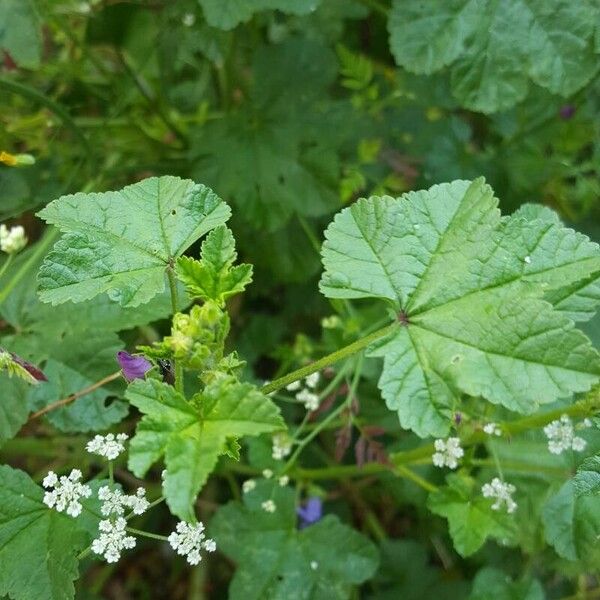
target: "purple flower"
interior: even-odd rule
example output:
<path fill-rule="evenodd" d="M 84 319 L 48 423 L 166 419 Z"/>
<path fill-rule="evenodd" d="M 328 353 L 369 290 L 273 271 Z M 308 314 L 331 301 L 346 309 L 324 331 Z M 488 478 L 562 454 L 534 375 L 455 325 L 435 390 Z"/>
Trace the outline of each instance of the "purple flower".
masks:
<path fill-rule="evenodd" d="M 127 381 L 132 381 L 135 379 L 143 379 L 147 371 L 148 371 L 152 368 L 152 364 L 142 356 L 134 356 L 125 351 L 121 351 L 117 353 L 117 360 L 122 369 L 123 375 Z"/>
<path fill-rule="evenodd" d="M 567 120 L 571 119 L 574 115 L 576 111 L 576 107 L 574 105 L 568 104 L 562 106 L 559 111 L 559 114 L 562 120 Z"/>
<path fill-rule="evenodd" d="M 302 529 L 319 521 L 322 517 L 322 500 L 318 497 L 310 497 L 304 506 L 297 507 L 296 511 L 300 519 L 300 523 L 299 528 Z"/>

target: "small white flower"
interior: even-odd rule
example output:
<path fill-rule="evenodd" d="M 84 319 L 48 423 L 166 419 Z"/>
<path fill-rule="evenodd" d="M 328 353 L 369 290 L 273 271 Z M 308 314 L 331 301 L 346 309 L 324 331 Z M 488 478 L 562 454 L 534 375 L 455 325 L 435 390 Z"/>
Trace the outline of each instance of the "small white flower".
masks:
<path fill-rule="evenodd" d="M 489 422 L 491 423 L 488 423 L 483 426 L 483 430 L 486 434 L 490 435 L 501 436 L 502 434 L 501 428 L 499 427 L 497 423 L 493 422 Z"/>
<path fill-rule="evenodd" d="M 98 491 L 98 497 L 102 502 L 100 510 L 103 516 L 117 515 L 120 516 L 124 514 L 125 508 L 127 505 L 127 497 L 118 489 L 112 490 L 107 486 L 102 486 Z"/>
<path fill-rule="evenodd" d="M 285 475 L 284 475 L 280 477 L 279 476 L 278 482 L 281 487 L 284 487 L 288 485 L 289 481 L 289 476 Z"/>
<path fill-rule="evenodd" d="M 591 419 L 587 418 L 585 418 L 582 423 L 582 426 L 585 428 L 589 428 L 593 426 L 593 423 Z"/>
<path fill-rule="evenodd" d="M 300 389 L 301 388 L 301 384 L 300 380 L 297 380 L 287 385 L 286 388 L 287 391 L 295 391 Z"/>
<path fill-rule="evenodd" d="M 263 477 L 266 479 L 270 479 L 273 475 L 273 471 L 270 469 L 264 469 L 262 472 Z"/>
<path fill-rule="evenodd" d="M 317 570 L 318 568 L 318 562 L 316 561 L 311 561 L 310 566 L 312 570 Z"/>
<path fill-rule="evenodd" d="M 307 411 L 312 411 L 316 410 L 319 406 L 320 402 L 319 397 L 316 393 L 312 392 L 308 389 L 305 388 L 296 394 L 296 399 L 304 404 Z"/>
<path fill-rule="evenodd" d="M 69 475 L 58 478 L 54 472 L 50 471 L 43 481 L 43 487 L 48 488 L 55 488 L 50 491 L 45 492 L 43 501 L 49 508 L 54 508 L 59 512 L 66 511 L 67 514 L 73 517 L 80 516 L 83 507 L 79 501 L 82 497 L 87 498 L 91 496 L 92 492 L 90 487 L 79 482 L 82 476 L 81 470 L 73 469 Z"/>
<path fill-rule="evenodd" d="M 244 481 L 242 485 L 242 487 L 243 493 L 247 493 L 255 489 L 256 487 L 256 481 L 253 479 L 249 479 L 245 481 Z"/>
<path fill-rule="evenodd" d="M 270 513 L 274 513 L 276 510 L 276 505 L 274 501 L 269 499 L 269 500 L 262 502 L 261 506 L 264 511 Z"/>
<path fill-rule="evenodd" d="M 485 498 L 495 498 L 496 500 L 492 506 L 492 510 L 500 510 L 504 504 L 508 513 L 513 513 L 517 507 L 517 503 L 512 499 L 512 495 L 516 490 L 514 485 L 502 482 L 497 476 L 489 483 L 487 483 L 482 486 L 482 493 Z"/>
<path fill-rule="evenodd" d="M 150 503 L 145 496 L 146 492 L 145 488 L 139 487 L 136 491 L 135 495 L 126 496 L 126 503 L 128 507 L 132 510 L 133 514 L 138 515 L 142 514 L 148 510 Z"/>
<path fill-rule="evenodd" d="M 311 374 L 305 378 L 305 383 L 307 387 L 312 389 L 316 388 L 319 383 L 320 379 L 320 375 L 319 371 Z"/>
<path fill-rule="evenodd" d="M 573 424 L 568 415 L 564 414 L 557 420 L 550 423 L 544 428 L 544 432 L 548 440 L 548 450 L 554 454 L 561 454 L 563 451 L 571 449 L 575 451 L 583 451 L 588 443 L 583 438 L 574 435 L 574 429 Z"/>
<path fill-rule="evenodd" d="M 94 553 L 104 556 L 105 560 L 110 563 L 117 562 L 121 555 L 122 550 L 135 548 L 136 540 L 133 536 L 127 536 L 126 525 L 126 521 L 123 517 L 119 517 L 115 520 L 102 520 L 99 524 L 99 537 L 93 540 L 91 548 Z"/>
<path fill-rule="evenodd" d="M 127 435 L 122 433 L 115 435 L 110 433 L 105 436 L 97 435 L 90 441 L 86 444 L 86 449 L 89 453 L 93 453 L 98 455 L 103 456 L 109 460 L 115 460 L 125 449 L 124 442 L 128 439 Z"/>
<path fill-rule="evenodd" d="M 181 521 L 176 526 L 176 531 L 172 532 L 168 537 L 169 544 L 180 556 L 186 556 L 187 562 L 192 565 L 197 565 L 202 559 L 200 553 L 202 549 L 208 552 L 213 552 L 216 548 L 216 544 L 214 540 L 205 538 L 203 522 L 199 522 L 195 524 L 191 524 Z"/>
<path fill-rule="evenodd" d="M 187 27 L 191 27 L 195 24 L 196 18 L 194 14 L 192 13 L 187 13 L 183 16 L 182 21 L 183 25 Z"/>
<path fill-rule="evenodd" d="M 292 447 L 292 441 L 289 436 L 285 433 L 276 433 L 272 438 L 272 457 L 276 460 L 280 460 L 284 458 L 290 454 Z"/>
<path fill-rule="evenodd" d="M 456 437 L 452 437 L 445 440 L 439 439 L 435 440 L 434 445 L 436 452 L 433 454 L 432 459 L 433 464 L 438 467 L 444 467 L 446 466 L 451 469 L 456 469 L 458 465 L 458 460 L 464 455 L 464 451 L 460 445 L 460 439 Z"/>
<path fill-rule="evenodd" d="M 28 240 L 23 227 L 19 225 L 8 229 L 3 223 L 0 227 L 0 250 L 9 254 L 15 254 L 22 250 L 27 244 Z"/>

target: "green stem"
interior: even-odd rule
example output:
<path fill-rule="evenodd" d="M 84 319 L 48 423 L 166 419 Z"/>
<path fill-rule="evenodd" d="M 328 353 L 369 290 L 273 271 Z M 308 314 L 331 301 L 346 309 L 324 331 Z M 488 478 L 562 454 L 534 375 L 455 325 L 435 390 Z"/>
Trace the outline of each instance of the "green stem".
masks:
<path fill-rule="evenodd" d="M 416 473 L 407 467 L 403 465 L 396 465 L 395 472 L 398 475 L 412 481 L 428 492 L 434 492 L 438 491 L 438 487 L 428 481 L 420 476 Z"/>
<path fill-rule="evenodd" d="M 112 489 L 114 486 L 114 466 L 112 460 L 108 460 L 108 465 L 109 483 L 110 483 L 109 487 Z"/>
<path fill-rule="evenodd" d="M 0 278 L 3 278 L 2 277 L 8 269 L 14 258 L 14 254 L 9 254 L 6 259 L 4 263 L 0 269 Z"/>
<path fill-rule="evenodd" d="M 349 356 L 358 352 L 366 347 L 374 341 L 383 337 L 395 331 L 399 325 L 396 323 L 392 323 L 318 360 L 306 366 L 296 370 L 265 385 L 261 390 L 264 394 L 268 394 L 288 385 L 313 373 L 321 370 Z"/>
<path fill-rule="evenodd" d="M 321 426 L 316 428 L 305 437 L 299 444 L 294 453 L 285 465 L 283 472 L 286 473 L 294 465 L 303 449 L 326 427 L 328 423 L 335 419 L 342 411 L 346 409 L 354 396 L 360 377 L 362 370 L 363 356 L 361 355 L 358 360 L 353 378 L 345 400 L 340 405 L 337 409 L 333 411 L 321 422 Z"/>
<path fill-rule="evenodd" d="M 179 305 L 177 289 L 177 284 L 173 268 L 170 265 L 167 269 L 167 274 L 169 283 L 172 307 L 173 314 L 177 313 Z M 174 361 L 175 375 L 175 389 L 184 396 L 184 380 L 183 367 L 179 361 Z"/>
<path fill-rule="evenodd" d="M 168 541 L 168 537 L 163 535 L 146 532 L 145 531 L 130 527 L 125 528 L 129 532 L 139 536 L 162 541 Z"/>

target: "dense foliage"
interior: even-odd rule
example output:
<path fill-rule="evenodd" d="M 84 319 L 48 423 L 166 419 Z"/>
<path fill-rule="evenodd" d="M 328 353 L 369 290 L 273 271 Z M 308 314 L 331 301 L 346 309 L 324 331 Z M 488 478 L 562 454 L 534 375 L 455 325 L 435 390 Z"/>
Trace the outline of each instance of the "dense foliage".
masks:
<path fill-rule="evenodd" d="M 120 598 L 345 599 L 597 599 L 600 589 L 600 319 L 595 315 L 600 301 L 600 163 L 600 3 L 590 0 L 0 0 L 0 597 L 21 600 Z"/>

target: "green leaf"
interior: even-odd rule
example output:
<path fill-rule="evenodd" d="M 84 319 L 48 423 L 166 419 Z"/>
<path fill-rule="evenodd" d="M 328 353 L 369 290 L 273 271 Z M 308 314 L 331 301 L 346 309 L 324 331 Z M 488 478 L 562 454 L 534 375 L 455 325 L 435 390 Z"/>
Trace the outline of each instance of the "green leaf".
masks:
<path fill-rule="evenodd" d="M 26 382 L 13 379 L 9 379 L 5 373 L 0 373 L 0 384 L 2 391 L 2 397 L 0 401 L 0 446 L 6 441 L 13 438 L 19 431 L 26 422 L 29 414 L 29 409 L 27 396 L 30 391 L 30 387 Z"/>
<path fill-rule="evenodd" d="M 522 413 L 532 412 L 539 404 L 591 388 L 600 374 L 600 357 L 583 334 L 574 329 L 572 322 L 541 299 L 543 294 L 586 278 L 600 266 L 600 250 L 584 236 L 547 220 L 528 221 L 518 214 L 502 220 L 491 188 L 480 179 L 473 182 L 457 181 L 393 199 L 389 197 L 363 199 L 338 214 L 325 233 L 322 255 L 325 269 L 319 288 L 330 298 L 380 298 L 398 315 L 399 324 L 395 332 L 372 346 L 370 355 L 384 357 L 384 366 L 379 385 L 389 408 L 398 411 L 401 424 L 422 436 L 447 434 L 451 409 L 463 394 L 476 395 Z"/>
<path fill-rule="evenodd" d="M 65 432 L 78 432 L 101 431 L 123 420 L 128 415 L 128 407 L 126 403 L 118 400 L 107 404 L 108 397 L 112 394 L 108 389 L 101 387 L 63 407 L 55 410 L 47 414 L 46 418 L 58 429 Z M 60 362 L 50 359 L 44 367 L 44 372 L 48 378 L 48 383 L 34 388 L 29 392 L 29 398 L 28 402 L 31 410 L 38 410 L 60 399 L 66 398 L 71 394 L 89 387 L 97 381 L 88 377 Z"/>
<path fill-rule="evenodd" d="M 50 331 L 36 330 L 2 338 L 8 347 L 27 360 L 35 364 L 48 363 L 48 382 L 34 387 L 11 384 L 7 393 L 8 406 L 25 405 L 27 412 L 42 408 L 88 386 L 119 369 L 115 354 L 124 347 L 117 335 L 113 333 L 88 331 L 84 337 L 81 333 L 58 328 Z M 65 431 L 89 431 L 100 430 L 120 421 L 127 413 L 127 405 L 117 400 L 110 404 L 105 403 L 109 395 L 118 395 L 120 383 L 109 386 L 103 386 L 91 394 L 82 397 L 65 407 L 49 413 L 45 418 L 59 429 Z M 6 381 L 5 376 L 1 376 L 3 387 Z M 7 440 L 0 434 L 0 442 Z"/>
<path fill-rule="evenodd" d="M 578 496 L 573 480 L 568 480 L 557 493 L 549 498 L 544 507 L 542 515 L 546 541 L 553 547 L 560 557 L 573 561 L 578 560 L 597 569 L 600 562 L 600 548 L 597 543 L 600 535 L 600 507 L 597 497 L 587 494 Z"/>
<path fill-rule="evenodd" d="M 5 466 L 0 466 L 0 593 L 16 600 L 71 600 L 75 593 L 73 582 L 78 576 L 77 554 L 86 545 L 86 537 L 80 529 L 75 519 L 50 509 L 42 503 L 43 491 L 24 472 Z"/>
<path fill-rule="evenodd" d="M 431 511 L 448 519 L 449 532 L 457 552 L 462 556 L 468 556 L 480 549 L 488 537 L 493 537 L 499 540 L 503 540 L 512 537 L 514 530 L 514 522 L 510 516 L 503 512 L 491 510 L 492 501 L 481 496 L 480 488 L 473 479 L 465 475 L 448 475 L 447 480 L 448 486 L 430 495 L 427 504 Z"/>
<path fill-rule="evenodd" d="M 204 234 L 227 220 L 230 213 L 229 207 L 208 188 L 188 180 L 167 176 L 147 179 L 116 192 L 110 192 L 64 196 L 52 202 L 38 214 L 45 220 L 59 227 L 65 234 L 46 258 L 39 272 L 40 297 L 43 301 L 58 304 L 68 301 L 80 302 L 106 292 L 110 298 L 124 306 L 135 307 L 148 301 L 165 288 L 165 271 L 190 245 Z"/>
<path fill-rule="evenodd" d="M 571 2 L 567 0 L 517 0 L 510 2 L 497 2 L 493 0 L 394 0 L 389 22 L 391 48 L 397 63 L 415 73 L 430 74 L 450 65 L 453 93 L 465 107 L 482 112 L 493 112 L 512 107 L 526 96 L 531 81 L 555 94 L 570 95 L 585 85 L 597 71 L 597 59 L 593 45 L 594 25 L 600 16 L 600 8 L 593 2 Z"/>
<path fill-rule="evenodd" d="M 231 437 L 253 436 L 282 429 L 284 425 L 278 409 L 273 402 L 249 384 L 242 384 L 229 377 L 221 377 L 212 382 L 189 402 L 172 387 L 155 380 L 137 380 L 129 386 L 125 397 L 144 414 L 130 446 L 129 467 L 138 476 L 143 476 L 154 463 L 164 456 L 166 465 L 166 475 L 164 481 L 164 490 L 168 505 L 174 514 L 185 520 L 193 520 L 193 502 L 215 466 L 219 455 L 230 451 L 231 445 L 229 441 Z"/>
<path fill-rule="evenodd" d="M 237 257 L 233 235 L 227 227 L 221 226 L 211 231 L 202 244 L 200 261 L 187 257 L 180 257 L 177 262 L 176 269 L 177 276 L 186 286 L 191 295 L 199 297 L 205 300 L 213 300 L 223 307 L 226 299 L 244 291 L 245 287 L 252 281 L 252 265 L 244 264 L 232 267 Z"/>
<path fill-rule="evenodd" d="M 195 176 L 209 183 L 238 208 L 236 216 L 251 224 L 253 229 L 271 232 L 283 226 L 296 213 L 306 216 L 324 215 L 339 206 L 338 189 L 339 162 L 336 150 L 340 144 L 338 138 L 341 125 L 332 117 L 333 105 L 320 100 L 335 79 L 336 73 L 335 55 L 322 44 L 298 38 L 291 38 L 278 46 L 274 54 L 269 47 L 261 47 L 255 52 L 248 98 L 236 109 L 231 111 L 222 119 L 212 120 L 197 130 L 192 150 Z"/>
<path fill-rule="evenodd" d="M 505 573 L 493 567 L 483 567 L 477 574 L 473 582 L 473 588 L 468 600 L 544 600 L 546 598 L 543 587 L 537 579 L 526 579 L 515 582 Z"/>
<path fill-rule="evenodd" d="M 239 24 L 250 20 L 254 13 L 265 10 L 275 10 L 298 15 L 307 14 L 315 10 L 321 0 L 199 0 L 204 11 L 206 20 L 212 26 L 227 30 L 234 28 Z"/>
<path fill-rule="evenodd" d="M 0 4 L 0 48 L 8 52 L 17 65 L 28 68 L 34 69 L 39 66 L 41 55 L 41 38 L 39 18 L 33 0 L 3 0 Z"/>
<path fill-rule="evenodd" d="M 295 494 L 289 487 L 280 487 L 275 481 L 258 481 L 254 490 L 244 495 L 244 504 L 231 502 L 219 510 L 211 522 L 210 533 L 216 540 L 219 549 L 235 561 L 238 567 L 230 587 L 229 596 L 232 600 L 259 600 L 264 598 L 283 600 L 292 597 L 299 600 L 343 600 L 349 598 L 353 586 L 360 584 L 372 576 L 378 564 L 377 550 L 367 538 L 342 523 L 334 516 L 328 515 L 319 522 L 300 531 L 296 529 Z M 261 507 L 261 502 L 272 499 L 277 507 L 275 513 L 267 513 Z"/>
<path fill-rule="evenodd" d="M 600 494 L 600 455 L 596 455 L 587 458 L 579 467 L 573 481 L 574 488 L 576 496 L 589 495 L 596 495 Z"/>

